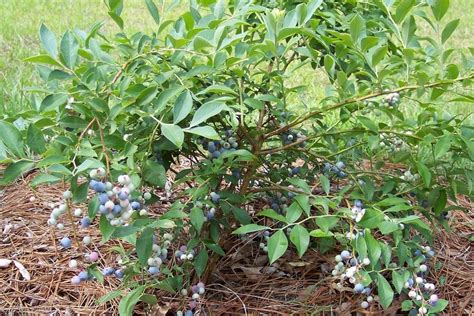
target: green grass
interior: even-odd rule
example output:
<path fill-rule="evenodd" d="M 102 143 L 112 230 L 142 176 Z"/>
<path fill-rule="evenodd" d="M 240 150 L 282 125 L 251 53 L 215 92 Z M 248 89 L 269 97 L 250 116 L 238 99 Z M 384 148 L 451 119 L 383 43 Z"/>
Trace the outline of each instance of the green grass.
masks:
<path fill-rule="evenodd" d="M 33 66 L 22 61 L 26 57 L 40 53 L 38 34 L 39 27 L 43 22 L 58 36 L 68 29 L 75 28 L 86 30 L 96 21 L 107 20 L 104 30 L 111 35 L 119 30 L 107 14 L 107 10 L 102 0 L 0 0 L 0 10 L 2 17 L 0 21 L 0 113 L 14 113 L 29 107 L 29 93 L 23 88 L 35 85 L 37 81 L 37 76 Z M 474 0 L 452 0 L 451 8 L 445 21 L 461 18 L 460 26 L 447 45 L 457 48 L 465 48 L 473 45 L 472 32 L 474 25 Z M 137 31 L 152 32 L 155 25 L 147 10 L 143 0 L 126 0 L 123 15 L 126 31 L 130 33 Z M 308 99 L 313 99 L 321 96 L 323 92 L 320 79 L 314 75 L 297 75 L 291 85 L 303 84 L 308 85 Z M 170 12 L 165 9 L 166 15 L 179 15 L 179 9 L 175 9 Z"/>

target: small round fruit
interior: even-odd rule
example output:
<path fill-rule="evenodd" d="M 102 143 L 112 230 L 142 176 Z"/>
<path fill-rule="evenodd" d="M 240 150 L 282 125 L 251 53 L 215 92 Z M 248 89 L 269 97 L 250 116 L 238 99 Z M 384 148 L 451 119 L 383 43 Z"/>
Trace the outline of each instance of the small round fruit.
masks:
<path fill-rule="evenodd" d="M 373 303 L 374 298 L 372 296 L 368 296 L 367 298 L 367 302 L 371 303 L 372 301 Z"/>
<path fill-rule="evenodd" d="M 63 248 L 67 249 L 71 247 L 72 242 L 70 238 L 66 237 L 65 237 L 61 239 L 60 242 Z"/>
<path fill-rule="evenodd" d="M 345 250 L 343 250 L 340 255 L 341 255 L 342 259 L 345 260 L 349 258 L 350 258 L 351 255 L 349 251 Z"/>
<path fill-rule="evenodd" d="M 91 242 L 91 237 L 89 236 L 84 236 L 83 241 L 83 242 L 85 245 L 89 245 Z"/>
<path fill-rule="evenodd" d="M 74 285 L 79 285 L 81 282 L 81 280 L 79 276 L 75 276 L 71 278 L 71 283 Z"/>
<path fill-rule="evenodd" d="M 77 261 L 73 259 L 74 260 L 70 260 L 69 263 L 69 267 L 72 268 L 76 268 L 78 265 Z"/>
<path fill-rule="evenodd" d="M 200 297 L 201 296 L 197 293 L 195 293 L 192 295 L 192 299 L 194 300 L 198 300 Z"/>
<path fill-rule="evenodd" d="M 148 273 L 152 275 L 155 275 L 159 274 L 160 271 L 158 267 L 153 266 L 149 267 L 148 272 Z"/>
<path fill-rule="evenodd" d="M 182 288 L 181 293 L 183 296 L 187 296 L 188 292 L 187 289 L 183 289 Z"/>
<path fill-rule="evenodd" d="M 68 190 L 63 193 L 63 198 L 66 199 L 70 199 L 72 196 L 72 192 Z"/>
<path fill-rule="evenodd" d="M 365 309 L 368 308 L 369 304 L 367 301 L 363 301 L 361 304 L 361 307 Z"/>
<path fill-rule="evenodd" d="M 423 264 L 419 266 L 419 268 L 421 272 L 426 272 L 427 270 L 427 266 Z"/>
<path fill-rule="evenodd" d="M 366 266 L 371 264 L 369 263 L 371 263 L 369 258 L 364 258 L 363 260 L 363 264 Z"/>
<path fill-rule="evenodd" d="M 335 258 L 336 263 L 337 262 L 341 262 L 342 260 L 342 256 L 340 255 L 336 255 Z"/>
<path fill-rule="evenodd" d="M 412 290 L 410 292 L 409 290 L 408 296 L 413 299 L 414 298 L 417 296 L 416 291 Z"/>
<path fill-rule="evenodd" d="M 355 292 L 360 293 L 364 290 L 364 286 L 360 283 L 357 283 L 354 287 Z"/>
<path fill-rule="evenodd" d="M 427 312 L 427 308 L 423 306 L 419 308 L 418 311 L 420 315 L 425 315 Z"/>
<path fill-rule="evenodd" d="M 87 271 L 82 271 L 78 274 L 78 278 L 79 277 L 81 281 L 85 281 L 89 279 L 89 276 Z"/>
<path fill-rule="evenodd" d="M 91 252 L 89 255 L 89 260 L 93 262 L 97 261 L 99 259 L 99 255 L 98 253 L 94 251 L 95 252 Z"/>
<path fill-rule="evenodd" d="M 146 200 L 152 199 L 151 198 L 152 196 L 150 192 L 146 192 L 143 194 L 143 198 Z"/>
<path fill-rule="evenodd" d="M 76 208 L 74 211 L 74 216 L 78 217 L 82 215 L 82 210 L 80 208 Z"/>
<path fill-rule="evenodd" d="M 81 226 L 82 228 L 86 228 L 90 226 L 91 221 L 90 218 L 86 217 L 85 217 L 81 219 Z"/>
<path fill-rule="evenodd" d="M 117 270 L 115 270 L 114 275 L 118 278 L 123 278 L 124 274 L 123 270 L 119 269 Z"/>

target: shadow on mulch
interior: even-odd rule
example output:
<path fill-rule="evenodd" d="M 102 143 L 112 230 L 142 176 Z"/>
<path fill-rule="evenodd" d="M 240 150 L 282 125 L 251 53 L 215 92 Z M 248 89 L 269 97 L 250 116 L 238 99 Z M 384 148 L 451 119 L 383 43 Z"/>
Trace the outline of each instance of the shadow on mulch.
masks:
<path fill-rule="evenodd" d="M 110 249 L 114 242 L 100 245 L 101 238 L 96 219 L 89 229 L 78 229 L 79 239 L 87 235 L 92 237 L 93 242 L 80 252 L 74 242 L 72 249 L 62 250 L 57 243 L 71 229 L 71 223 L 65 222 L 65 230 L 52 229 L 47 223 L 51 210 L 51 203 L 58 205 L 65 187 L 58 185 L 41 186 L 33 190 L 28 184 L 35 175 L 30 175 L 5 188 L 0 194 L 0 259 L 14 260 L 22 264 L 30 274 L 30 280 L 26 280 L 20 271 L 13 263 L 0 269 L 0 314 L 31 315 L 45 314 L 54 315 L 116 315 L 118 303 L 116 299 L 102 305 L 97 305 L 97 299 L 118 287 L 121 282 L 115 278 L 106 278 L 104 284 L 92 281 L 84 282 L 79 286 L 72 285 L 70 279 L 88 264 L 82 253 L 96 251 L 100 253 L 99 267 L 113 266 L 118 257 Z M 259 251 L 259 243 L 234 237 L 228 243 L 227 252 L 233 254 L 219 261 L 207 286 L 205 298 L 200 302 L 201 314 L 218 315 L 285 315 L 292 314 L 309 315 L 349 315 L 353 313 L 376 315 L 396 315 L 402 299 L 397 300 L 389 311 L 382 311 L 375 303 L 367 310 L 358 309 L 361 299 L 350 292 L 335 290 L 335 281 L 331 276 L 334 254 L 322 255 L 314 251 L 309 251 L 302 260 L 290 253 L 269 267 L 267 257 Z M 450 219 L 452 232 L 440 231 L 436 233 L 436 241 L 433 247 L 437 255 L 430 264 L 440 269 L 431 269 L 430 279 L 437 285 L 439 297 L 449 300 L 450 304 L 444 313 L 448 315 L 474 315 L 473 291 L 474 269 L 474 254 L 472 250 L 473 220 L 473 211 L 469 200 L 461 200 L 461 204 L 469 210 L 464 213 L 454 211 Z M 151 311 L 141 304 L 137 306 L 137 314 L 164 315 L 172 307 L 186 304 L 182 297 L 157 292 L 161 307 L 155 306 Z M 158 214 L 165 210 L 168 203 L 163 196 L 163 201 L 153 206 L 151 213 Z M 68 267 L 68 261 L 75 258 L 79 263 L 79 267 L 74 269 Z"/>

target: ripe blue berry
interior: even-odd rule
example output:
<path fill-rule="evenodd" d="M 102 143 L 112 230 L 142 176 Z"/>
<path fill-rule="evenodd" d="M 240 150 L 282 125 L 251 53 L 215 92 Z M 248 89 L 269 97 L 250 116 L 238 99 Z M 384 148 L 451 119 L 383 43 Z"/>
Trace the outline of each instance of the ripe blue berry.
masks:
<path fill-rule="evenodd" d="M 60 242 L 63 248 L 67 249 L 70 248 L 72 243 L 70 238 L 66 237 L 65 237 L 63 238 L 62 238 Z"/>
<path fill-rule="evenodd" d="M 118 194 L 119 199 L 123 201 L 124 200 L 128 199 L 128 194 L 126 192 L 122 191 Z"/>
<path fill-rule="evenodd" d="M 343 250 L 340 255 L 341 255 L 342 259 L 345 260 L 351 257 L 351 255 L 349 251 L 345 250 Z"/>
<path fill-rule="evenodd" d="M 360 293 L 364 290 L 364 286 L 362 284 L 358 283 L 356 285 L 355 283 L 354 290 L 355 292 Z"/>
<path fill-rule="evenodd" d="M 160 271 L 158 267 L 153 266 L 149 267 L 148 272 L 148 273 L 152 275 L 155 275 L 159 274 Z"/>
<path fill-rule="evenodd" d="M 73 285 L 77 285 L 80 284 L 81 280 L 79 277 L 80 276 L 75 276 L 71 278 L 71 282 Z"/>
<path fill-rule="evenodd" d="M 183 315 L 186 316 L 193 316 L 193 312 L 190 310 L 186 310 L 185 314 Z"/>
<path fill-rule="evenodd" d="M 89 279 L 89 275 L 87 271 L 81 271 L 78 275 L 78 276 L 81 281 L 85 281 Z"/>
<path fill-rule="evenodd" d="M 299 173 L 300 173 L 301 169 L 300 167 L 297 167 L 293 168 L 291 172 L 292 172 L 293 175 L 295 175 Z"/>
<path fill-rule="evenodd" d="M 141 206 L 139 202 L 135 201 L 134 200 L 131 204 L 132 209 L 136 210 L 140 208 Z"/>
<path fill-rule="evenodd" d="M 81 226 L 82 228 L 86 228 L 90 226 L 91 221 L 90 218 L 86 217 L 85 217 L 81 219 Z"/>
<path fill-rule="evenodd" d="M 119 204 L 118 204 L 114 205 L 114 206 L 112 210 L 112 212 L 114 215 L 118 215 L 121 212 L 122 208 Z"/>
<path fill-rule="evenodd" d="M 105 193 L 101 193 L 103 194 L 100 194 L 98 198 L 100 203 L 101 205 L 102 203 L 102 205 L 106 203 L 109 199 L 108 195 Z"/>
<path fill-rule="evenodd" d="M 220 195 L 215 192 L 211 192 L 210 195 L 212 202 L 217 203 L 220 201 Z"/>
<path fill-rule="evenodd" d="M 114 273 L 117 278 L 123 278 L 124 274 L 123 270 L 119 269 L 117 271 L 116 269 Z"/>
<path fill-rule="evenodd" d="M 114 274 L 115 270 L 113 267 L 107 267 L 103 269 L 102 274 L 105 276 L 109 276 Z"/>
<path fill-rule="evenodd" d="M 361 200 L 355 200 L 354 205 L 355 207 L 359 208 L 363 208 L 363 204 Z"/>
<path fill-rule="evenodd" d="M 339 162 L 336 162 L 336 167 L 340 169 L 344 169 L 345 168 L 345 164 L 341 161 L 337 161 Z"/>
<path fill-rule="evenodd" d="M 108 214 L 108 210 L 104 205 L 100 205 L 99 208 L 99 213 L 104 215 L 107 214 Z"/>

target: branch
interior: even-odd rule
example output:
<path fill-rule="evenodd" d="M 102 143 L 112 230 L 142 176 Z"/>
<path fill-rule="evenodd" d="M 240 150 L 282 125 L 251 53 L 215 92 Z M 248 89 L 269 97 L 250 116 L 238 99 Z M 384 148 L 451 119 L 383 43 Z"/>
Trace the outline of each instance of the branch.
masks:
<path fill-rule="evenodd" d="M 368 95 L 351 98 L 335 104 L 329 107 L 313 111 L 302 117 L 282 127 L 268 133 L 263 137 L 266 139 L 272 136 L 277 135 L 288 130 L 293 127 L 300 124 L 309 119 L 319 114 L 341 108 L 347 104 L 359 102 L 376 97 L 393 93 L 397 93 L 405 91 L 414 90 L 421 88 L 431 88 L 447 84 L 451 84 L 462 81 L 472 79 L 474 78 L 474 75 L 470 75 L 470 76 L 458 78 L 453 80 L 446 81 L 442 81 L 424 85 L 412 85 L 398 88 L 393 90 L 376 92 Z"/>

